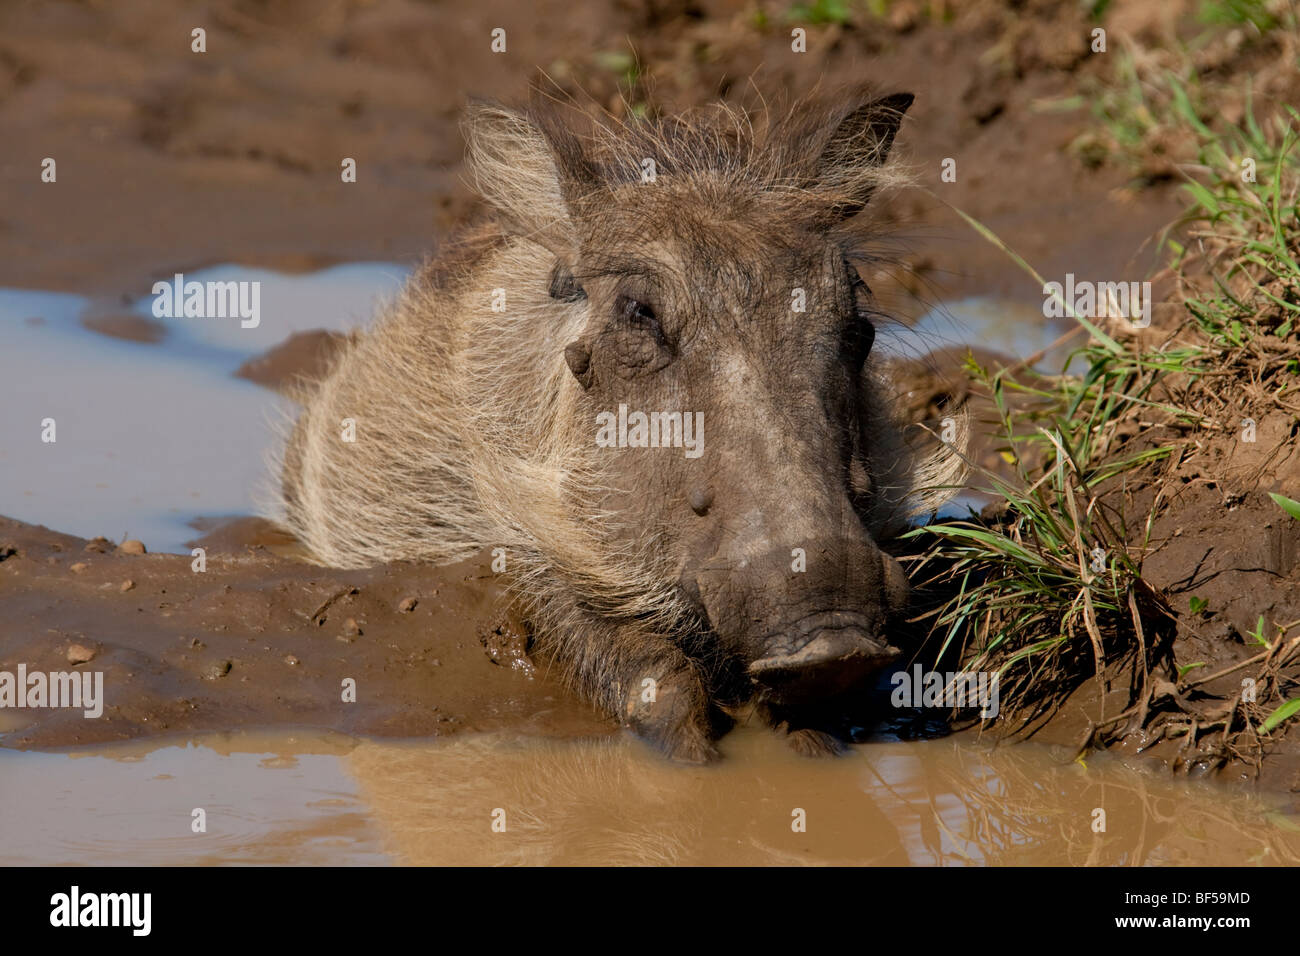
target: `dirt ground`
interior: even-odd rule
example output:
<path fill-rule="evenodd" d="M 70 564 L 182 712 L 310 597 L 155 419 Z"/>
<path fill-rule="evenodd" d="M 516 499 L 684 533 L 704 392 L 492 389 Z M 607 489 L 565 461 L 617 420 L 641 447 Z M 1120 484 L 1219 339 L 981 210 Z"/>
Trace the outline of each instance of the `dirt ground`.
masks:
<path fill-rule="evenodd" d="M 1110 276 L 1141 266 L 1142 243 L 1179 210 L 1168 189 L 1126 192 L 1121 171 L 1084 171 L 1060 149 L 1077 133 L 1082 114 L 1045 111 L 1044 103 L 1071 94 L 1078 74 L 1097 68 L 1086 50 L 1086 23 L 1073 4 L 1033 3 L 1016 12 L 995 1 L 956 5 L 954 22 L 936 24 L 905 3 L 893 19 L 852 26 L 809 24 L 808 53 L 793 54 L 781 6 L 766 3 L 770 22 L 758 28 L 753 3 L 730 0 L 622 0 L 574 5 L 550 0 L 523 5 L 508 0 L 439 4 L 399 0 L 260 0 L 57 2 L 0 7 L 0 141 L 9 144 L 0 173 L 0 285 L 81 292 L 106 297 L 143 294 L 154 277 L 226 260 L 295 271 L 355 259 L 415 263 L 473 210 L 473 200 L 461 176 L 460 110 L 471 96 L 519 100 L 542 72 L 564 88 L 617 108 L 626 59 L 641 63 L 632 98 L 665 110 L 702 104 L 722 93 L 738 101 L 866 81 L 919 94 L 902 139 L 923 186 L 880 213 L 895 250 L 933 287 L 928 297 L 1012 292 L 1023 279 L 942 205 L 949 202 L 980 218 L 1047 274 L 1086 264 Z M 1114 33 L 1164 30 L 1164 16 L 1135 3 L 1111 14 Z M 956 183 L 940 183 L 940 162 L 949 156 L 958 160 Z M 341 183 L 342 158 L 358 161 L 357 183 Z M 490 31 L 507 30 L 507 53 L 490 52 Z M 193 28 L 207 29 L 207 53 L 190 52 Z M 57 160 L 57 184 L 39 180 L 44 157 Z"/>
<path fill-rule="evenodd" d="M 107 304 L 146 294 L 154 278 L 221 261 L 296 271 L 356 259 L 416 263 L 477 209 L 461 174 L 460 110 L 469 96 L 521 99 L 539 74 L 620 112 L 623 97 L 664 111 L 704 103 L 719 95 L 741 102 L 866 80 L 919 95 L 899 140 L 919 185 L 877 209 L 881 251 L 897 261 L 867 279 L 886 307 L 913 318 L 930 303 L 972 294 L 1041 300 L 1041 290 L 955 216 L 954 206 L 983 222 L 1047 276 L 1073 272 L 1139 279 L 1154 265 L 1154 235 L 1182 209 L 1170 176 L 1132 186 L 1130 172 L 1108 166 L 1088 169 L 1063 149 L 1087 126 L 1087 110 L 1056 110 L 1101 63 L 1087 49 L 1088 24 L 1076 3 L 955 3 L 946 21 L 900 1 L 885 20 L 809 25 L 808 53 L 793 54 L 783 5 L 725 0 L 621 0 L 582 4 L 501 0 L 443 4 L 398 0 L 94 1 L 0 6 L 0 193 L 0 286 L 73 291 Z M 438 570 L 401 565 L 349 573 L 312 568 L 291 560 L 289 544 L 251 520 L 210 534 L 207 572 L 194 574 L 188 557 L 122 554 L 114 545 L 0 520 L 0 665 L 60 670 L 77 644 L 124 694 L 94 723 L 52 712 L 7 728 L 6 747 L 63 746 L 154 733 L 293 723 L 375 735 L 417 736 L 508 726 L 554 734 L 613 732 L 613 725 L 568 696 L 521 655 L 521 637 L 506 624 L 486 560 Z M 1198 593 L 1222 608 L 1208 628 L 1234 626 L 1266 610 L 1256 596 L 1290 580 L 1277 602 L 1295 604 L 1295 531 L 1265 507 L 1271 464 L 1239 477 L 1233 499 L 1193 482 L 1151 570 L 1157 583 L 1179 594 L 1190 561 Z M 1172 33 L 1187 5 L 1116 1 L 1106 15 L 1113 46 L 1134 35 L 1152 42 Z M 293 370 L 312 366 L 332 338 L 302 335 L 239 373 L 273 389 Z M 919 417 L 930 417 L 958 383 L 951 355 L 910 378 L 904 400 Z M 98 331 L 148 338 L 149 327 L 110 320 Z M 1187 525 L 1201 516 L 1196 540 L 1220 540 L 1202 561 Z M 342 158 L 357 159 L 357 183 L 339 181 Z M 507 53 L 489 51 L 492 28 L 507 30 Z M 39 180 L 44 157 L 57 159 L 57 184 Z M 189 49 L 194 27 L 207 29 L 207 53 Z M 944 158 L 957 159 L 957 182 L 939 180 Z M 341 681 L 356 679 L 357 703 L 340 701 Z"/>
<path fill-rule="evenodd" d="M 84 720 L 80 710 L 3 711 L 5 745 L 20 748 L 83 745 L 150 735 L 272 726 L 324 728 L 363 735 L 410 737 L 507 728 L 538 734 L 602 735 L 614 727 L 564 691 L 527 658 L 524 637 L 502 611 L 489 557 L 435 570 L 404 564 L 347 572 L 309 567 L 268 550 L 285 546 L 284 536 L 255 519 L 240 520 L 197 541 L 209 553 L 205 572 L 196 574 L 187 555 L 131 554 L 102 539 L 87 541 L 0 518 L 0 590 L 6 610 L 0 667 L 12 672 L 20 661 L 31 671 L 100 670 L 109 689 L 102 719 Z M 346 679 L 355 682 L 355 694 L 347 694 Z"/>

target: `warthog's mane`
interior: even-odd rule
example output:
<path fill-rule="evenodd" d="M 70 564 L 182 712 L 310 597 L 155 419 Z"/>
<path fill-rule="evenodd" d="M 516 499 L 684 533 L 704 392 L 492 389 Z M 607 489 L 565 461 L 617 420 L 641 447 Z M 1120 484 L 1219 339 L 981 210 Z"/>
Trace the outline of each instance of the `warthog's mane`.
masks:
<path fill-rule="evenodd" d="M 543 131 L 545 139 L 533 142 L 559 169 L 566 201 L 596 210 L 611 197 L 601 193 L 642 181 L 646 160 L 653 160 L 655 175 L 665 175 L 707 194 L 763 194 L 769 202 L 785 204 L 792 218 L 816 219 L 831 216 L 838 220 L 861 209 L 876 190 L 908 184 L 912 176 L 898 160 L 885 161 L 901 113 L 911 101 L 911 96 L 873 98 L 871 91 L 861 88 L 832 94 L 813 92 L 786 105 L 774 103 L 752 112 L 728 103 L 716 103 L 665 116 L 616 118 L 604 110 L 593 116 L 573 103 L 536 94 L 526 108 L 510 109 L 491 103 L 475 103 L 466 122 L 468 128 L 495 114 Z M 530 165 L 519 163 L 518 143 L 481 135 L 470 137 L 470 171 L 481 194 L 500 193 L 495 184 L 518 179 Z M 508 140 L 511 121 L 500 125 Z"/>

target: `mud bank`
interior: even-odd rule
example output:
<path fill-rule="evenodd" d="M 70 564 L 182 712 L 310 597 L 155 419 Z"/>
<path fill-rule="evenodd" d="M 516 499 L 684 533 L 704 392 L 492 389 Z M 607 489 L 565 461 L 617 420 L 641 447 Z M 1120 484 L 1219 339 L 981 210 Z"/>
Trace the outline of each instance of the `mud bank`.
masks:
<path fill-rule="evenodd" d="M 616 728 L 570 697 L 525 657 L 524 638 L 502 614 L 489 557 L 439 569 L 399 565 L 345 572 L 315 568 L 275 554 L 266 545 L 282 546 L 255 521 L 244 522 L 196 542 L 206 550 L 206 571 L 196 573 L 190 556 L 127 553 L 102 539 L 89 541 L 0 518 L 0 602 L 6 610 L 0 633 L 0 671 L 103 671 L 105 703 L 102 718 L 89 720 L 77 709 L 4 709 L 0 746 L 19 748 L 69 746 L 206 730 L 298 726 L 374 736 L 424 737 L 504 728 L 536 734 L 605 735 Z M 345 699 L 348 680 L 355 683 L 355 703 Z"/>

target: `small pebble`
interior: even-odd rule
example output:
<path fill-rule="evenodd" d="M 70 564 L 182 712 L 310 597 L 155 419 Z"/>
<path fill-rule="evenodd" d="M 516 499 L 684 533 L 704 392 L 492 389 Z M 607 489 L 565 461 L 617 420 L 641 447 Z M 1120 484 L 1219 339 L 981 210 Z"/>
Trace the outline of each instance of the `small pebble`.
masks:
<path fill-rule="evenodd" d="M 133 580 L 128 579 L 123 581 L 119 589 L 122 592 L 126 592 L 132 590 L 135 585 Z"/>
<path fill-rule="evenodd" d="M 84 562 L 76 562 L 70 566 L 70 570 L 74 573 L 80 573 L 88 569 L 89 565 Z"/>
<path fill-rule="evenodd" d="M 360 636 L 364 633 L 357 621 L 353 618 L 348 618 L 345 622 L 343 628 L 344 635 L 352 637 Z"/>
<path fill-rule="evenodd" d="M 118 548 L 119 551 L 126 554 L 141 555 L 146 553 L 145 545 L 141 541 L 134 539 L 129 539 L 122 542 Z"/>
<path fill-rule="evenodd" d="M 202 674 L 203 679 L 210 680 L 220 679 L 228 674 L 233 666 L 230 660 L 225 660 L 220 662 L 212 664 L 205 668 Z"/>
<path fill-rule="evenodd" d="M 400 602 L 399 607 L 399 612 L 408 613 L 414 610 L 418 603 L 418 600 L 414 597 L 407 597 Z"/>
<path fill-rule="evenodd" d="M 88 662 L 96 656 L 96 651 L 81 644 L 75 643 L 67 648 L 66 658 L 69 663 L 76 664 Z"/>
<path fill-rule="evenodd" d="M 284 657 L 284 662 L 291 666 L 296 666 L 300 663 L 298 658 L 294 655 L 291 654 Z"/>

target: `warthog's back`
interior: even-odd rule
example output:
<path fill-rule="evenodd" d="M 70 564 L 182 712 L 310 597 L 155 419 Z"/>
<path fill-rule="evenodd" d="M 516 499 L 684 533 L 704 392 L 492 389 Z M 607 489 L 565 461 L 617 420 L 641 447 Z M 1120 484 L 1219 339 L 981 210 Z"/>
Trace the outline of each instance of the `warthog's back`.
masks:
<path fill-rule="evenodd" d="M 506 483 L 515 482 L 514 496 L 537 488 L 538 472 L 529 481 L 523 471 L 540 468 L 553 477 L 564 451 L 554 444 L 562 367 L 558 353 L 569 308 L 547 296 L 552 261 L 541 247 L 520 239 L 487 241 L 478 253 L 459 263 L 435 263 L 417 272 L 369 331 L 345 348 L 324 377 L 301 390 L 304 408 L 285 449 L 282 479 L 283 519 L 319 562 L 344 568 L 402 559 L 447 562 L 463 558 L 506 534 L 499 504 L 482 500 Z"/>

